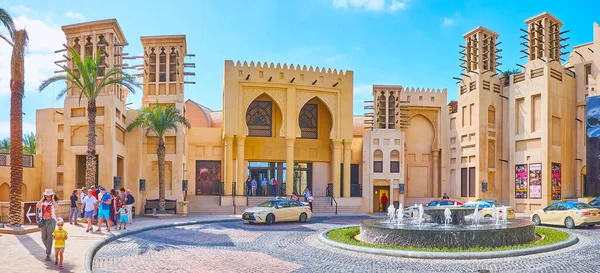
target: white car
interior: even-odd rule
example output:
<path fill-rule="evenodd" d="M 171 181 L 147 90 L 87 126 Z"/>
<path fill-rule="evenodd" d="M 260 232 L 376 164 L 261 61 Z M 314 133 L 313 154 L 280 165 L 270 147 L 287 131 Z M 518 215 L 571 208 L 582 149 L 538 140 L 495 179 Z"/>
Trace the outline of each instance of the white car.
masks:
<path fill-rule="evenodd" d="M 277 222 L 294 221 L 305 222 L 312 217 L 312 212 L 309 206 L 297 201 L 281 199 L 276 199 L 263 202 L 255 207 L 247 208 L 242 215 L 242 219 L 251 223 L 262 223 L 271 224 Z"/>

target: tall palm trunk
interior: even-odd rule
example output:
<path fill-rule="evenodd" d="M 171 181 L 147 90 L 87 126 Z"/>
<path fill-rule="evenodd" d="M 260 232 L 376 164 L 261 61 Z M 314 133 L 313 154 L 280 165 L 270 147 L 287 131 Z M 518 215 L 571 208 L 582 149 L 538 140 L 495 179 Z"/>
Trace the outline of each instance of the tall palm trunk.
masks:
<path fill-rule="evenodd" d="M 11 79 L 10 83 L 11 95 L 10 121 L 10 199 L 8 224 L 11 226 L 20 226 L 22 221 L 22 211 L 21 207 L 22 195 L 23 171 L 22 120 L 22 109 L 24 90 L 24 53 L 27 42 L 27 34 L 25 30 L 19 30 L 14 32 L 14 45 L 12 50 L 11 63 Z"/>
<path fill-rule="evenodd" d="M 165 213 L 165 157 L 166 151 L 164 137 L 158 137 L 157 153 L 158 161 L 159 186 L 159 213 Z"/>
<path fill-rule="evenodd" d="M 96 134 L 95 130 L 96 120 L 96 103 L 95 99 L 89 101 L 87 106 L 88 116 L 88 126 L 89 124 L 88 133 L 88 140 L 86 162 L 86 170 L 85 179 L 86 187 L 90 187 L 96 183 L 97 169 L 97 163 L 95 145 L 96 147 Z"/>

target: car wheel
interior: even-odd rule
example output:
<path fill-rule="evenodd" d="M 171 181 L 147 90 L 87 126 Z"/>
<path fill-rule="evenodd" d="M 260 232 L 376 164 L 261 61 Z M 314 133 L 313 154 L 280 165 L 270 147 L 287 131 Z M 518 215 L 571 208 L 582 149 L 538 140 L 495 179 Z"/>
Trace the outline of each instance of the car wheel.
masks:
<path fill-rule="evenodd" d="M 542 225 L 541 224 L 541 220 L 539 216 L 538 215 L 534 215 L 532 218 L 533 221 L 536 226 Z"/>
<path fill-rule="evenodd" d="M 307 221 L 307 214 L 305 213 L 301 213 L 301 215 L 299 217 L 299 222 L 303 223 Z"/>
<path fill-rule="evenodd" d="M 269 214 L 268 216 L 267 214 L 266 220 L 267 221 L 265 221 L 267 225 L 270 225 L 274 223 L 275 221 L 275 216 L 273 214 Z"/>
<path fill-rule="evenodd" d="M 492 215 L 488 214 L 487 214 L 483 217 L 486 218 L 492 218 Z"/>
<path fill-rule="evenodd" d="M 565 227 L 569 229 L 573 229 L 575 226 L 574 220 L 570 217 L 567 217 L 565 220 Z"/>

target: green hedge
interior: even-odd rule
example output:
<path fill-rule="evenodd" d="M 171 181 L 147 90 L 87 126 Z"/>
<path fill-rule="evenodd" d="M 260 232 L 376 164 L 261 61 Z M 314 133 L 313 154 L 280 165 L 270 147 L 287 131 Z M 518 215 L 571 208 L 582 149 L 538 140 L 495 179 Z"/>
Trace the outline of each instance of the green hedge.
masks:
<path fill-rule="evenodd" d="M 551 244 L 568 239 L 570 235 L 565 232 L 553 229 L 536 227 L 536 233 L 542 236 L 543 240 L 538 240 L 527 244 L 512 246 L 507 246 L 495 248 L 485 247 L 475 247 L 466 249 L 454 248 L 429 248 L 407 247 L 387 246 L 389 245 L 372 244 L 356 240 L 355 237 L 360 231 L 360 227 L 356 226 L 357 227 L 352 227 L 337 229 L 329 231 L 326 235 L 331 240 L 346 244 L 360 246 L 376 248 L 399 250 L 421 251 L 434 252 L 475 252 L 496 251 L 527 248 Z"/>

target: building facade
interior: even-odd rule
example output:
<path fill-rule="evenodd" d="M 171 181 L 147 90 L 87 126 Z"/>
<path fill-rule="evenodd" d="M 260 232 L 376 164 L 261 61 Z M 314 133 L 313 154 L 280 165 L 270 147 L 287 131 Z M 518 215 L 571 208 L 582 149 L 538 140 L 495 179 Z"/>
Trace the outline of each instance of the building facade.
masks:
<path fill-rule="evenodd" d="M 566 37 L 562 22 L 546 12 L 526 20 L 523 37 L 525 60 L 518 73 L 505 77 L 499 71 L 499 34 L 480 26 L 463 35 L 461 77 L 457 78 L 457 101 L 447 102 L 447 91 L 404 87 L 399 85 L 373 85 L 373 97 L 365 107 L 369 112 L 363 116 L 353 116 L 353 72 L 284 64 L 224 61 L 223 110 L 215 111 L 185 97 L 185 89 L 194 73 L 185 70 L 193 67 L 184 35 L 142 36 L 143 56 L 129 56 L 123 51 L 128 42 L 117 21 L 113 19 L 63 26 L 67 44 L 83 55 L 103 54 L 102 69 L 117 67 L 137 70 L 142 88 L 142 107 L 171 104 L 181 110 L 191 123 L 191 128 L 168 132 L 166 139 L 166 195 L 168 199 L 187 200 L 190 212 L 236 213 L 273 196 L 302 195 L 307 187 L 315 197 L 315 213 L 366 212 L 383 211 L 380 201 L 384 192 L 391 201 L 405 204 L 424 203 L 445 193 L 453 198 L 467 201 L 479 198 L 494 199 L 513 206 L 519 212 L 533 211 L 555 200 L 599 194 L 595 182 L 587 182 L 586 133 L 587 123 L 586 97 L 597 95 L 600 78 L 600 26 L 593 24 L 593 42 L 574 47 L 567 60 L 562 60 Z M 117 186 L 131 189 L 138 200 L 137 210 L 140 214 L 144 200 L 158 198 L 157 138 L 139 127 L 128 133 L 125 129 L 140 111 L 127 108 L 127 91 L 112 87 L 105 90 L 97 99 L 97 128 L 98 184 L 111 188 Z M 53 188 L 65 199 L 72 189 L 83 187 L 85 177 L 85 157 L 87 149 L 87 101 L 74 90 L 68 90 L 62 108 L 37 110 L 37 151 L 25 178 L 26 199 L 35 200 L 43 188 Z M 254 192 L 246 187 L 248 179 L 278 181 L 278 185 Z M 0 167 L 0 202 L 8 197 L 8 167 Z M 65 52 L 65 59 L 57 62 L 72 66 L 71 56 Z M 141 64 L 125 64 L 125 60 Z"/>

